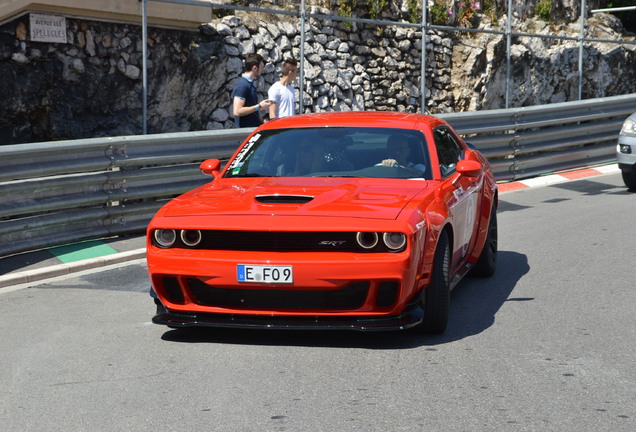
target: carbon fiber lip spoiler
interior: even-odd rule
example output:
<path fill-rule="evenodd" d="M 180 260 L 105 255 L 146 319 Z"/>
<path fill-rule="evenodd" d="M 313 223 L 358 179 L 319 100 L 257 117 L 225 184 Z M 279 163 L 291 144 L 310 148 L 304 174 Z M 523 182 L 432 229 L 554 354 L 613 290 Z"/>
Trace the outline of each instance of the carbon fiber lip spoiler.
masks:
<path fill-rule="evenodd" d="M 377 317 L 331 317 L 309 316 L 287 317 L 258 316 L 233 314 L 183 313 L 167 311 L 156 314 L 152 319 L 153 323 L 174 328 L 197 327 L 239 328 L 250 329 L 295 330 L 344 330 L 367 331 L 382 331 L 403 330 L 413 327 L 423 321 L 424 311 L 422 307 L 417 304 L 398 316 L 375 318 Z"/>

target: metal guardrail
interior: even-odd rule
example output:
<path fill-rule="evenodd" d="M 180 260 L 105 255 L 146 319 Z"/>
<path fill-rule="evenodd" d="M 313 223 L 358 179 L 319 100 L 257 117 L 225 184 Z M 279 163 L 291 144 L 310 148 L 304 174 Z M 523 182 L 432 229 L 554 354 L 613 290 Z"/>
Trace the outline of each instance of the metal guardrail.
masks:
<path fill-rule="evenodd" d="M 166 200 L 209 181 L 197 168 L 201 161 L 214 157 L 223 159 L 229 157 L 252 129 L 238 129 L 90 139 L 0 146 L 0 256 L 88 239 L 143 232 L 149 221 Z M 498 180 L 514 180 L 554 171 L 614 161 L 617 137 L 624 119 L 636 110 L 636 94 L 532 107 L 439 115 L 488 157 Z"/>
<path fill-rule="evenodd" d="M 491 161 L 497 180 L 515 180 L 555 171 L 607 162 L 615 160 L 615 148 L 618 135 L 625 119 L 636 110 L 636 93 L 627 95 L 512 109 L 505 109 L 440 115 L 470 142 L 480 149 Z"/>
<path fill-rule="evenodd" d="M 150 219 L 166 200 L 209 181 L 198 169 L 198 163 L 210 157 L 227 158 L 248 134 L 251 129 L 234 129 L 209 131 L 77 140 L 0 146 L 0 256 L 64 244 L 85 239 L 105 237 L 143 231 Z"/>

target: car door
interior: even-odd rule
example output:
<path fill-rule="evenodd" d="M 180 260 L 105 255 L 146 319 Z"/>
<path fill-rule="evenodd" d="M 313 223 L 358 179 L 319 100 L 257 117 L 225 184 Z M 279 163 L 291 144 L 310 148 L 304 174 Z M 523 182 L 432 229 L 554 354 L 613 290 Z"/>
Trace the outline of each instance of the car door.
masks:
<path fill-rule="evenodd" d="M 459 139 L 448 126 L 439 126 L 434 131 L 434 136 L 440 170 L 443 180 L 440 187 L 441 197 L 448 209 L 454 231 L 453 248 L 453 268 L 457 268 L 464 261 L 477 230 L 477 214 L 479 183 L 480 179 L 471 178 L 459 175 L 456 170 L 457 163 L 464 158 L 464 147 L 460 144 Z"/>

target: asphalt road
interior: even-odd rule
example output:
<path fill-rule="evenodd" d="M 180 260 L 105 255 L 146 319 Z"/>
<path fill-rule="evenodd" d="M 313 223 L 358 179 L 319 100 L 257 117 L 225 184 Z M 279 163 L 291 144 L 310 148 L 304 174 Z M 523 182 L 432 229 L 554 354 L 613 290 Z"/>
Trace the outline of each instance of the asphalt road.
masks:
<path fill-rule="evenodd" d="M 488 280 L 467 279 L 453 292 L 450 325 L 444 336 L 423 337 L 408 333 L 286 332 L 229 330 L 175 331 L 149 323 L 154 309 L 147 294 L 148 280 L 143 260 L 67 277 L 0 294 L 0 429 L 8 431 L 507 431 L 636 431 L 636 298 L 634 261 L 636 194 L 625 191 L 618 173 L 571 182 L 501 194 L 499 213 L 500 252 L 497 274 Z"/>

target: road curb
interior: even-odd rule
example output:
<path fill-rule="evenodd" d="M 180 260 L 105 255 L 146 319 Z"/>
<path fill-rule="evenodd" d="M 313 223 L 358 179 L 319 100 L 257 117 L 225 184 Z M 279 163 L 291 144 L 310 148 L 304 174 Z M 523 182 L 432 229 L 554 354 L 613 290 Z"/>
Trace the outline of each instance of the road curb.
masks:
<path fill-rule="evenodd" d="M 99 267 L 120 263 L 136 259 L 145 258 L 146 248 L 140 248 L 134 250 L 83 260 L 74 262 L 55 265 L 44 268 L 31 270 L 0 276 L 0 288 L 4 288 L 16 285 L 35 282 L 54 277 L 61 276 Z"/>
<path fill-rule="evenodd" d="M 498 184 L 498 189 L 500 193 L 508 192 L 540 186 L 545 186 L 595 176 L 620 172 L 617 164 L 612 164 L 608 165 L 604 165 L 591 168 L 587 168 L 552 174 L 536 177 L 524 180 L 509 182 L 503 182 Z"/>

